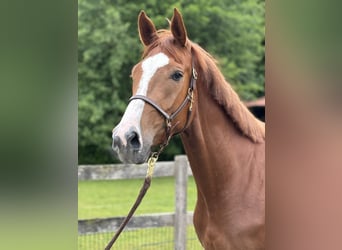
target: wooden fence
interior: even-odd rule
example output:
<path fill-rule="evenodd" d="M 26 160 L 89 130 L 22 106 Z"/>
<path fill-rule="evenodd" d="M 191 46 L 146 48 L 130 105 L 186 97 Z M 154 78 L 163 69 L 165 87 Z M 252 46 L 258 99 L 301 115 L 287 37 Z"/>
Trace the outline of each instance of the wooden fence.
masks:
<path fill-rule="evenodd" d="M 139 165 L 131 164 L 118 164 L 96 165 L 78 165 L 78 181 L 89 180 L 110 180 L 129 179 L 144 178 L 146 174 L 147 167 L 147 163 Z M 189 176 L 193 175 L 191 169 L 188 163 L 187 155 L 179 155 L 175 157 L 175 161 L 157 162 L 154 170 L 153 177 L 163 177 L 174 176 L 177 168 L 176 164 L 185 164 L 181 166 L 187 175 Z"/>
<path fill-rule="evenodd" d="M 185 249 L 187 236 L 186 235 L 188 225 L 192 225 L 192 213 L 187 213 L 187 182 L 188 176 L 192 175 L 192 173 L 186 155 L 180 155 L 175 157 L 175 161 L 171 162 L 157 162 L 154 171 L 154 177 L 158 177 L 175 176 L 175 213 L 134 216 L 127 226 L 128 229 L 139 228 L 153 227 L 170 226 L 174 226 L 174 235 L 175 249 L 180 250 Z M 80 165 L 78 168 L 78 180 L 116 180 L 121 179 L 144 178 L 146 174 L 147 164 L 138 165 L 130 164 L 117 164 L 113 165 Z M 81 234 L 104 232 L 110 232 L 114 229 L 118 228 L 124 217 L 115 217 L 111 218 L 97 219 L 78 220 L 78 233 Z"/>

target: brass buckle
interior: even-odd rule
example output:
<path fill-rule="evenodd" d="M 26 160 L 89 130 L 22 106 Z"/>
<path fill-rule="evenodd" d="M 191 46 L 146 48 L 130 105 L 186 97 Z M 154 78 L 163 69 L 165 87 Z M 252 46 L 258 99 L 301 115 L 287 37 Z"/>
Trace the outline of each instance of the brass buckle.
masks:
<path fill-rule="evenodd" d="M 198 75 L 196 70 L 194 69 L 196 68 L 192 68 L 192 75 L 195 80 L 197 80 Z"/>
<path fill-rule="evenodd" d="M 193 91 L 190 87 L 188 90 L 188 96 L 190 100 L 189 112 L 190 111 L 192 111 L 193 104 L 194 100 L 193 95 Z"/>
<path fill-rule="evenodd" d="M 154 152 L 150 157 L 148 160 L 148 167 L 146 177 L 152 178 L 154 168 L 156 161 L 157 163 L 158 157 L 158 153 L 156 152 Z"/>

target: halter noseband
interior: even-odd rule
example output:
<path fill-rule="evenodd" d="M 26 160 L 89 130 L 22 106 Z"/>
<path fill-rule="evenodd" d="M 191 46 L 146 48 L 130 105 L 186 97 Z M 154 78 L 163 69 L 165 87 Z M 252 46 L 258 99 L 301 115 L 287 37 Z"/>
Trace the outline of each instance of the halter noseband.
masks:
<path fill-rule="evenodd" d="M 180 133 L 185 130 L 189 122 L 190 116 L 192 111 L 193 99 L 193 92 L 196 85 L 197 76 L 197 72 L 194 67 L 194 63 L 192 63 L 192 71 L 191 78 L 187 94 L 184 100 L 176 110 L 172 113 L 170 115 L 165 111 L 157 104 L 152 100 L 146 96 L 142 95 L 136 95 L 132 96 L 129 100 L 129 102 L 133 100 L 139 99 L 149 104 L 154 108 L 163 116 L 164 116 L 166 123 L 166 130 L 167 140 L 168 140 L 173 136 L 171 133 L 171 124 L 175 117 L 181 112 L 188 102 L 190 102 L 190 104 L 187 116 L 187 120 L 183 129 L 179 132 L 176 134 Z"/>

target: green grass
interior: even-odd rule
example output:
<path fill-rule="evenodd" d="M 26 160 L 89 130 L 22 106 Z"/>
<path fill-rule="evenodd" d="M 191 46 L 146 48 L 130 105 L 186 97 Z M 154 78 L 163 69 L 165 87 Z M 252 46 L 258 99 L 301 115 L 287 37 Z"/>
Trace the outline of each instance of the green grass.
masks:
<path fill-rule="evenodd" d="M 148 228 L 140 230 L 126 231 L 123 233 L 113 247 L 113 249 L 120 249 L 118 250 L 126 249 L 133 250 L 131 249 L 156 250 L 174 250 L 173 233 L 173 227 L 164 227 L 162 228 Z M 103 249 L 112 237 L 113 233 L 99 233 L 95 234 L 87 235 L 82 235 L 78 237 L 78 250 L 86 250 Z M 196 250 L 203 249 L 198 241 L 193 227 L 189 226 L 187 229 L 187 250 Z"/>
<path fill-rule="evenodd" d="M 143 179 L 132 179 L 130 180 L 94 181 L 80 181 L 78 184 L 78 218 L 80 219 L 101 218 L 119 216 L 125 216 L 135 201 L 141 187 L 143 183 Z M 168 212 L 174 212 L 174 194 L 175 190 L 173 177 L 167 177 L 163 178 L 153 178 L 151 186 L 135 214 L 144 214 Z M 193 212 L 197 196 L 196 191 L 196 186 L 193 177 L 189 177 L 188 182 L 188 197 L 187 210 Z"/>

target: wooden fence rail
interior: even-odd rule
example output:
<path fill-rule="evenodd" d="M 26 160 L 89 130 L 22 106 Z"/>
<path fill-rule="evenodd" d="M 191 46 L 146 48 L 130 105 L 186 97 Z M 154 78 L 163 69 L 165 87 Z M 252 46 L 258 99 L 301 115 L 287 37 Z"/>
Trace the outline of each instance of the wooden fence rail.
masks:
<path fill-rule="evenodd" d="M 108 180 L 129 179 L 144 178 L 146 174 L 147 168 L 147 163 L 139 165 L 131 164 L 117 164 L 95 165 L 78 165 L 78 181 L 91 180 Z M 166 161 L 164 162 L 157 162 L 154 169 L 153 177 L 165 177 L 174 176 L 175 170 L 175 161 Z M 188 161 L 186 156 L 175 156 L 178 157 L 184 157 L 184 161 L 186 161 L 187 167 L 187 172 L 188 176 L 192 175 L 191 169 L 189 166 Z"/>
<path fill-rule="evenodd" d="M 173 226 L 175 225 L 175 213 L 158 213 L 160 214 L 155 214 L 139 215 L 133 216 L 129 223 L 126 226 L 125 230 L 130 230 L 146 228 L 162 227 Z M 108 218 L 101 218 L 78 220 L 78 234 L 82 235 L 87 234 L 113 232 L 113 228 L 114 229 L 118 228 L 125 217 L 112 217 Z M 186 218 L 186 225 L 192 225 L 193 213 L 188 212 Z"/>

